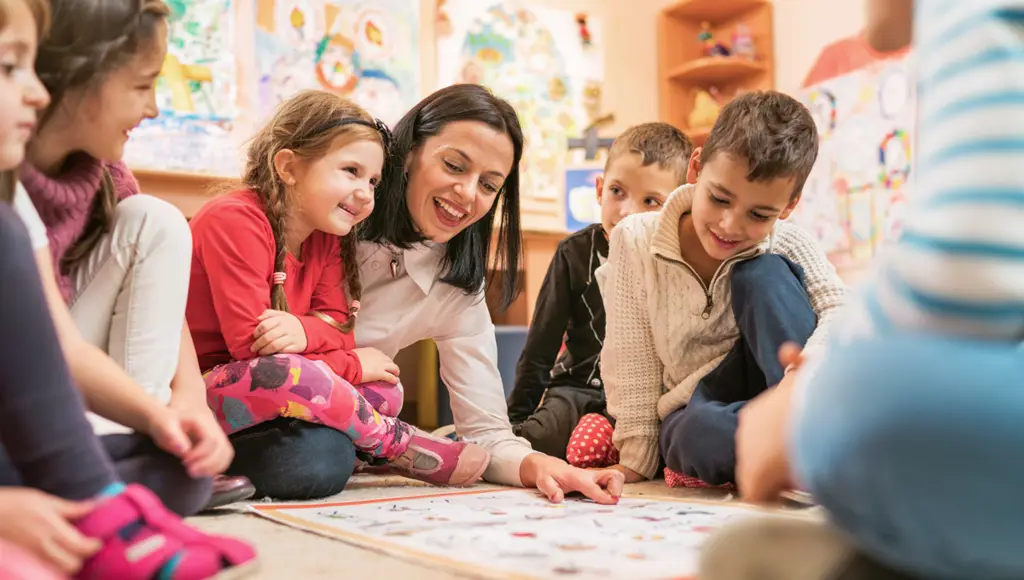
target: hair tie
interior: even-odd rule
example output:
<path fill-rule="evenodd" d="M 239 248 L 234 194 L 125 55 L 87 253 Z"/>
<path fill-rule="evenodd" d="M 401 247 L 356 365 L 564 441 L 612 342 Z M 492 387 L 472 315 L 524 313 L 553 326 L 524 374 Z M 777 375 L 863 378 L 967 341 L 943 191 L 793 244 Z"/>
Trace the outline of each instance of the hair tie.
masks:
<path fill-rule="evenodd" d="M 272 276 L 272 281 L 273 285 L 283 285 L 285 282 L 287 276 L 286 272 L 274 272 Z"/>
<path fill-rule="evenodd" d="M 353 318 L 357 317 L 358 313 L 360 309 L 360 303 L 357 299 L 351 302 L 349 309 L 349 315 Z"/>

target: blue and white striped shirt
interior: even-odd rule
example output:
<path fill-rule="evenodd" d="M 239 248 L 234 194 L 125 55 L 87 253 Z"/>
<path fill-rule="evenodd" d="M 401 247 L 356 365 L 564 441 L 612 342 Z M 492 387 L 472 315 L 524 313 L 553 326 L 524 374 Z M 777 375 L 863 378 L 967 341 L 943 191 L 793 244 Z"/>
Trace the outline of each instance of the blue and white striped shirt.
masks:
<path fill-rule="evenodd" d="M 918 89 L 918 125 L 914 188 L 901 239 L 879 256 L 876 274 L 859 305 L 851 305 L 852 330 L 865 330 L 865 321 L 875 333 L 898 329 L 1016 341 L 1024 340 L 1024 0 L 919 0 L 915 1 L 914 34 Z"/>

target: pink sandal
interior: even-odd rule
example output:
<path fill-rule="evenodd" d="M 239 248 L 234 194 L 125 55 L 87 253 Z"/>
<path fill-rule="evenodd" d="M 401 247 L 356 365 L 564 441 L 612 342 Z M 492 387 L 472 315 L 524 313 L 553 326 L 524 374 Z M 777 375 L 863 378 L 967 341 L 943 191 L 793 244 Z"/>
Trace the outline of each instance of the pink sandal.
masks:
<path fill-rule="evenodd" d="M 104 543 L 102 549 L 86 562 L 76 579 L 97 579 L 115 578 L 127 580 L 147 580 L 153 578 L 172 580 L 189 580 L 238 578 L 253 571 L 256 564 L 255 551 L 245 543 L 228 538 L 205 534 L 189 526 L 167 509 L 151 491 L 139 485 L 130 485 L 122 493 L 103 501 L 90 514 L 75 523 L 85 535 L 99 539 Z"/>
<path fill-rule="evenodd" d="M 480 479 L 489 464 L 490 453 L 476 444 L 455 441 L 442 437 L 434 437 L 419 429 L 414 429 L 412 437 L 405 452 L 386 466 L 389 472 L 439 486 L 464 486 L 471 485 Z"/>

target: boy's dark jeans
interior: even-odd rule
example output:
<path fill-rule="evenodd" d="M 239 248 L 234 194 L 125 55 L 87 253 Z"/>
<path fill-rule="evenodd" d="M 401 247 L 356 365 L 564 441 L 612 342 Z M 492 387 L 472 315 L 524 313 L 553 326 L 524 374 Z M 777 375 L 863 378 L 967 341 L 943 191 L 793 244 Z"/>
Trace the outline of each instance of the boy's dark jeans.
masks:
<path fill-rule="evenodd" d="M 566 450 L 572 433 L 582 416 L 591 413 L 599 413 L 607 416 L 604 390 L 599 387 L 563 385 L 549 387 L 545 392 L 544 399 L 535 412 L 524 420 L 513 425 L 513 432 L 531 443 L 534 450 L 562 459 L 566 459 Z"/>
<path fill-rule="evenodd" d="M 688 404 L 665 418 L 660 429 L 660 451 L 666 466 L 671 470 L 698 478 L 713 485 L 735 482 L 735 435 L 739 411 L 745 403 L 782 379 L 785 370 L 778 360 L 778 350 L 786 341 L 804 345 L 816 327 L 817 318 L 811 306 L 804 286 L 802 269 L 785 257 L 775 254 L 765 254 L 736 265 L 732 275 L 732 307 L 741 336 L 719 365 L 699 382 Z"/>

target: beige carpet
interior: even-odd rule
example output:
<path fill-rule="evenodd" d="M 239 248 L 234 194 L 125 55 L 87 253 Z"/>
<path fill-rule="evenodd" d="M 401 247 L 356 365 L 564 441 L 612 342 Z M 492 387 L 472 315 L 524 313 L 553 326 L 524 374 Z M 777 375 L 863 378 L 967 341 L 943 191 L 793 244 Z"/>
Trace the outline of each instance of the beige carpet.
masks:
<path fill-rule="evenodd" d="M 350 571 L 373 571 L 373 576 L 379 578 L 394 577 L 433 580 L 462 577 L 453 573 L 422 566 L 282 525 L 238 509 L 226 508 L 213 515 L 196 516 L 188 521 L 209 532 L 235 536 L 251 542 L 258 551 L 260 559 L 260 572 L 254 577 L 270 579 L 334 579 L 348 577 Z M 354 476 L 344 493 L 321 501 L 325 502 L 345 500 L 373 499 L 430 493 L 444 493 L 451 490 L 430 487 L 399 477 Z M 728 493 L 716 490 L 669 489 L 662 480 L 627 486 L 626 494 L 728 501 L 731 497 Z M 474 489 L 499 488 L 488 484 L 479 484 Z"/>

